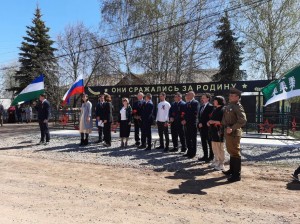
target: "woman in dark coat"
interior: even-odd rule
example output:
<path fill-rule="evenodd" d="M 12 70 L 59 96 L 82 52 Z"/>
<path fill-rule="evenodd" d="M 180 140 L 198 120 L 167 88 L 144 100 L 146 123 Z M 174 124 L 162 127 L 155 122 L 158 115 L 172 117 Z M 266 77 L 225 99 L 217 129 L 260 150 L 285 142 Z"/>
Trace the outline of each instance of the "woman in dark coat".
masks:
<path fill-rule="evenodd" d="M 129 102 L 128 98 L 123 98 L 122 100 L 123 106 L 120 111 L 119 118 L 120 129 L 121 147 L 127 147 L 128 143 L 128 139 L 130 134 L 131 125 L 132 113 L 132 109 L 129 103 Z"/>
<path fill-rule="evenodd" d="M 109 94 L 105 93 L 104 96 L 104 100 L 105 102 L 103 108 L 103 112 L 104 116 L 103 120 L 104 128 L 103 126 L 104 142 L 103 146 L 110 147 L 111 145 L 111 125 L 113 120 L 112 113 L 112 108 L 111 97 Z"/>
<path fill-rule="evenodd" d="M 225 101 L 224 97 L 220 96 L 216 96 L 214 99 L 213 103 L 215 108 L 214 109 L 211 115 L 210 120 L 206 123 L 209 127 L 209 136 L 211 140 L 212 144 L 212 149 L 215 156 L 214 155 L 214 160 L 210 166 L 216 169 L 217 170 L 224 170 L 225 153 L 224 146 L 224 132 L 221 123 L 223 116 Z"/>

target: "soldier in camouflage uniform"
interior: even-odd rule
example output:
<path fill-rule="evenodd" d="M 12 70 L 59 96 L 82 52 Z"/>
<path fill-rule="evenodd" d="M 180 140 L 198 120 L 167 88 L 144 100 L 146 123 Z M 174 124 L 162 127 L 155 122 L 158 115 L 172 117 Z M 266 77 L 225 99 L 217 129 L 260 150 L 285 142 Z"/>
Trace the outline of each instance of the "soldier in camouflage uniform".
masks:
<path fill-rule="evenodd" d="M 229 95 L 229 103 L 225 110 L 222 121 L 223 126 L 224 124 L 225 132 L 226 146 L 227 150 L 230 155 L 230 167 L 228 171 L 223 171 L 224 174 L 229 176 L 228 181 L 231 182 L 240 181 L 241 179 L 240 175 L 241 169 L 241 160 L 240 145 L 240 141 L 242 134 L 242 127 L 247 123 L 246 115 L 243 107 L 240 103 L 241 93 L 238 89 L 232 88 L 231 87 Z"/>

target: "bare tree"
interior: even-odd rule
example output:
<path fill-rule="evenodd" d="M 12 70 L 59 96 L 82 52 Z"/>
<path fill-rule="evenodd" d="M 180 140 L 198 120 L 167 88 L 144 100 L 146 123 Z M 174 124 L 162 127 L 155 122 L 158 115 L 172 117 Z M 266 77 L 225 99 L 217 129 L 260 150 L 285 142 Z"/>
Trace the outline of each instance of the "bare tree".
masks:
<path fill-rule="evenodd" d="M 11 63 L 6 66 L 2 67 L 0 73 L 1 73 L 0 78 L 0 98 L 4 98 L 13 99 L 14 95 L 14 91 L 8 91 L 17 85 L 15 78 L 16 71 L 18 70 L 18 63 Z"/>
<path fill-rule="evenodd" d="M 64 33 L 60 34 L 57 41 L 59 52 L 61 56 L 59 61 L 60 67 L 61 78 L 60 82 L 63 86 L 71 83 L 75 81 L 81 73 L 85 79 L 85 85 L 87 85 L 94 76 L 99 76 L 104 75 L 115 74 L 115 71 L 118 70 L 118 64 L 113 56 L 110 51 L 109 47 L 103 47 L 107 42 L 99 37 L 97 34 L 92 32 L 81 23 L 74 25 L 70 25 L 66 27 Z M 73 106 L 75 106 L 77 99 L 74 102 Z"/>
<path fill-rule="evenodd" d="M 246 51 L 245 58 L 249 60 L 256 73 L 258 72 L 263 74 L 268 79 L 272 80 L 278 77 L 284 71 L 288 68 L 297 64 L 295 55 L 299 54 L 299 45 L 300 37 L 299 33 L 300 25 L 300 2 L 292 0 L 277 0 L 261 1 L 255 4 L 250 4 L 256 1 L 250 0 L 240 0 L 240 3 L 247 6 L 241 9 L 239 13 L 238 22 L 240 31 L 244 34 L 245 40 L 245 47 Z"/>
<path fill-rule="evenodd" d="M 104 22 L 106 22 L 109 26 L 109 35 L 114 34 L 110 38 L 111 41 L 125 39 L 131 37 L 132 33 L 132 25 L 135 23 L 132 20 L 131 5 L 132 5 L 131 1 L 123 0 L 104 0 L 102 4 L 101 13 Z M 134 41 L 124 41 L 114 46 L 114 49 L 118 54 L 124 63 L 125 69 L 127 74 L 131 74 L 133 64 L 130 50 L 131 51 Z M 99 26 L 102 28 L 104 26 Z"/>
<path fill-rule="evenodd" d="M 104 21 L 112 28 L 111 30 L 119 40 L 134 37 L 139 37 L 132 41 L 125 41 L 121 43 L 128 43 L 129 48 L 123 48 L 126 63 L 131 65 L 131 69 L 127 69 L 127 71 L 132 71 L 133 65 L 142 73 L 147 74 L 151 83 L 168 83 L 192 81 L 197 72 L 212 56 L 214 49 L 212 45 L 214 36 L 215 24 L 218 20 L 218 16 L 206 18 L 206 16 L 220 8 L 220 3 L 224 0 L 216 0 L 212 1 L 204 0 L 173 0 L 169 1 L 153 0 L 125 1 L 127 0 L 115 0 L 111 1 L 106 1 L 102 6 L 102 13 L 104 13 Z M 130 63 L 126 60 L 130 58 Z"/>

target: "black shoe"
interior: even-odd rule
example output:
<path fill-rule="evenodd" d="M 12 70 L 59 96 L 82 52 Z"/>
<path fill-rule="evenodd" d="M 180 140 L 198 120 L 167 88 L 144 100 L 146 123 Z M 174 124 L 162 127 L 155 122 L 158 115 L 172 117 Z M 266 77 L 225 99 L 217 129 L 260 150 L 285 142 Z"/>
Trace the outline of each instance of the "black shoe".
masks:
<path fill-rule="evenodd" d="M 229 168 L 227 171 L 223 171 L 221 172 L 227 176 L 229 176 L 233 174 L 233 160 L 235 160 L 231 157 L 230 156 L 229 164 Z"/>
<path fill-rule="evenodd" d="M 184 154 L 183 157 L 189 157 L 189 155 L 188 154 Z"/>
<path fill-rule="evenodd" d="M 136 148 L 141 149 L 147 148 L 146 147 L 146 145 L 141 145 Z"/>
<path fill-rule="evenodd" d="M 37 143 L 37 145 L 42 145 L 46 142 L 43 141 L 39 141 L 41 142 Z"/>
<path fill-rule="evenodd" d="M 103 141 L 104 140 L 99 140 L 94 143 L 102 143 Z"/>
<path fill-rule="evenodd" d="M 108 147 L 112 146 L 111 145 L 110 143 L 103 143 L 103 146 Z"/>
<path fill-rule="evenodd" d="M 83 146 L 84 144 L 84 139 L 81 139 L 79 146 Z"/>
<path fill-rule="evenodd" d="M 163 146 L 159 146 L 154 149 L 164 149 L 164 147 Z"/>
<path fill-rule="evenodd" d="M 188 155 L 188 159 L 189 157 L 191 159 L 195 157 L 195 155 L 191 156 L 193 155 Z"/>
<path fill-rule="evenodd" d="M 204 161 L 206 162 L 204 163 L 209 163 L 213 160 L 210 159 L 208 159 Z"/>
<path fill-rule="evenodd" d="M 49 143 L 51 142 L 47 141 L 43 144 L 45 145 L 49 145 Z"/>
<path fill-rule="evenodd" d="M 222 173 L 226 175 L 227 176 L 228 176 L 232 175 L 232 171 L 230 169 L 226 171 L 222 171 Z"/>
<path fill-rule="evenodd" d="M 162 151 L 166 153 L 169 152 L 169 148 L 167 147 L 163 149 L 165 150 L 164 151 Z"/>
<path fill-rule="evenodd" d="M 171 149 L 170 152 L 177 152 L 179 150 L 177 149 L 179 148 L 175 147 Z"/>
<path fill-rule="evenodd" d="M 140 142 L 136 142 L 135 145 L 135 146 L 139 146 L 140 144 Z"/>
<path fill-rule="evenodd" d="M 88 139 L 85 139 L 84 141 L 84 145 L 87 146 L 89 144 Z"/>
<path fill-rule="evenodd" d="M 151 147 L 147 147 L 146 149 L 145 147 L 145 151 L 151 151 Z"/>
<path fill-rule="evenodd" d="M 181 148 L 181 153 L 185 153 L 187 149 L 185 148 Z"/>
<path fill-rule="evenodd" d="M 241 179 L 240 175 L 234 175 L 230 176 L 227 180 L 229 181 L 227 182 L 232 182 L 230 183 L 240 181 Z"/>
<path fill-rule="evenodd" d="M 198 158 L 198 161 L 203 161 L 204 162 L 208 161 L 208 158 L 206 157 L 205 157 Z"/>

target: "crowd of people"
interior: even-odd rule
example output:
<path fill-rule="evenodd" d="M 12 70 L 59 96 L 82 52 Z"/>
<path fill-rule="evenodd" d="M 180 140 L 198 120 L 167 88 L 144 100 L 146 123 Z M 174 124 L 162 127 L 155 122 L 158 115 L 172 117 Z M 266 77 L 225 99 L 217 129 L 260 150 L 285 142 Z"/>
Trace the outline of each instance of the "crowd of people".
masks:
<path fill-rule="evenodd" d="M 8 123 L 16 123 L 14 122 L 20 123 L 27 122 L 25 123 L 30 123 L 32 120 L 33 113 L 32 108 L 30 104 L 24 104 L 15 106 L 11 106 L 6 110 L 4 110 L 4 108 L 2 104 L 0 104 L 0 123 L 2 127 L 4 122 L 4 121 Z"/>
<path fill-rule="evenodd" d="M 185 102 L 180 92 L 174 94 L 174 102 L 170 103 L 166 101 L 166 95 L 163 91 L 159 95 L 160 101 L 155 112 L 152 100 L 152 95 L 148 92 L 145 96 L 141 91 L 137 95 L 137 100 L 131 108 L 128 97 L 121 100 L 123 105 L 120 110 L 118 118 L 118 122 L 120 129 L 120 136 L 121 142 L 120 147 L 127 147 L 131 129 L 131 125 L 134 125 L 134 132 L 135 146 L 139 149 L 143 149 L 149 151 L 153 149 L 152 136 L 152 128 L 155 120 L 158 129 L 159 141 L 159 145 L 155 148 L 162 150 L 166 153 L 181 151 L 185 157 L 194 158 L 197 152 L 197 133 L 200 132 L 203 155 L 199 160 L 206 163 L 210 163 L 210 167 L 223 171 L 223 173 L 229 176 L 228 181 L 232 182 L 240 180 L 241 165 L 240 142 L 242 132 L 242 128 L 246 123 L 246 116 L 243 108 L 240 103 L 241 93 L 238 89 L 230 89 L 229 100 L 229 104 L 225 107 L 225 98 L 222 96 L 215 96 L 212 101 L 210 94 L 206 93 L 201 96 L 201 104 L 195 98 L 195 93 L 191 91 L 185 94 Z M 111 97 L 108 93 L 99 96 L 95 111 L 96 123 L 99 138 L 97 143 L 103 142 L 103 146 L 111 147 L 111 125 L 113 121 Z M 93 125 L 93 115 L 92 104 L 88 99 L 88 94 L 83 94 L 79 129 L 81 136 L 80 147 L 89 144 L 89 138 Z M 225 159 L 224 142 L 226 138 L 226 149 L 230 155 L 230 165 L 229 170 L 225 171 L 224 165 Z M 169 127 L 171 131 L 173 147 L 170 149 Z M 179 149 L 179 140 L 181 144 Z"/>
<path fill-rule="evenodd" d="M 228 176 L 228 181 L 233 182 L 241 180 L 241 163 L 240 142 L 242 134 L 242 128 L 247 122 L 246 115 L 243 107 L 240 102 L 241 94 L 239 90 L 232 88 L 229 93 L 229 102 L 226 104 L 224 96 L 215 96 L 212 100 L 210 94 L 206 93 L 201 96 L 201 104 L 195 98 L 195 93 L 191 91 L 185 94 L 185 102 L 180 92 L 174 94 L 174 102 L 170 103 L 166 101 L 166 95 L 163 91 L 159 95 L 160 101 L 157 106 L 157 111 L 154 111 L 154 106 L 152 100 L 152 95 L 148 92 L 145 96 L 141 91 L 137 95 L 137 100 L 131 108 L 128 98 L 122 98 L 122 107 L 119 113 L 118 120 L 120 131 L 121 147 L 127 147 L 132 123 L 134 126 L 134 134 L 135 146 L 139 149 L 143 149 L 147 151 L 152 150 L 153 146 L 152 139 L 152 128 L 155 120 L 157 125 L 159 138 L 159 145 L 155 148 L 162 150 L 166 153 L 182 151 L 184 157 L 193 158 L 196 156 L 197 148 L 197 132 L 200 132 L 203 156 L 197 159 L 202 162 L 209 163 L 209 166 L 217 170 L 221 171 Z M 113 108 L 110 95 L 107 93 L 100 95 L 95 109 L 96 125 L 98 129 L 98 134 L 99 140 L 95 143 L 103 143 L 107 147 L 111 147 L 111 125 L 113 121 Z M 80 146 L 84 146 L 89 144 L 89 136 L 93 127 L 93 114 L 92 104 L 89 100 L 87 94 L 83 94 L 79 130 L 81 137 Z M 34 107 L 38 112 L 38 117 L 41 133 L 41 137 L 40 144 L 48 144 L 50 140 L 48 125 L 50 113 L 50 105 L 43 93 L 40 97 L 40 103 Z M 229 169 L 225 171 L 224 163 L 225 159 L 224 143 L 230 156 Z M 299 180 L 298 175 L 300 172 L 300 166 L 292 175 L 294 179 Z M 173 147 L 170 149 L 169 126 L 171 131 Z M 179 140 L 181 144 L 179 149 Z"/>

